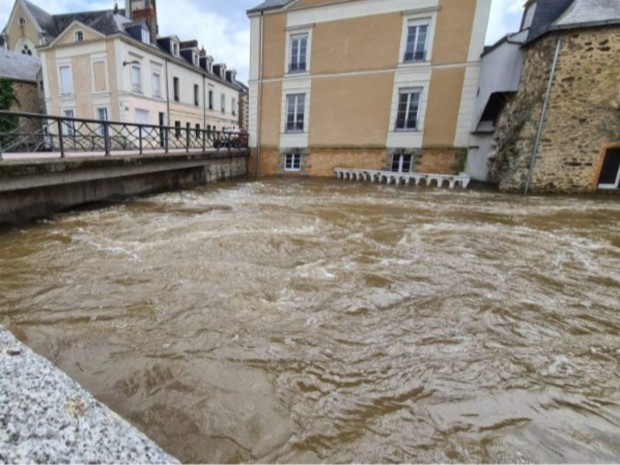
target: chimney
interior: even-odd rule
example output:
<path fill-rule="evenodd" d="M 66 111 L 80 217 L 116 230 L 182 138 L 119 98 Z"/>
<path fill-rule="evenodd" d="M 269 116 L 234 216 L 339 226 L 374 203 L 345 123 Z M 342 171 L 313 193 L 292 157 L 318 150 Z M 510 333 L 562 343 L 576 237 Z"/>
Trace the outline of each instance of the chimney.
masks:
<path fill-rule="evenodd" d="M 156 0 L 126 0 L 126 17 L 133 21 L 139 21 L 143 20 L 147 23 L 150 33 L 151 39 L 151 43 L 156 43 L 157 37 L 159 33 L 157 13 Z"/>

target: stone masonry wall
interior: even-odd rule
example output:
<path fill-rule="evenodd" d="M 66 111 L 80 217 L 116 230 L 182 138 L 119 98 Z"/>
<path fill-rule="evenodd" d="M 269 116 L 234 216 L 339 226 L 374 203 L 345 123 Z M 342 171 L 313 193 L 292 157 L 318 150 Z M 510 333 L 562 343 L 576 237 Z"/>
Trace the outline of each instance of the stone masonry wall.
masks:
<path fill-rule="evenodd" d="M 504 191 L 520 191 L 524 189 L 543 105 L 544 97 L 559 34 L 563 41 L 538 154 L 533 172 L 531 188 L 535 192 L 591 192 L 596 190 L 606 146 L 620 141 L 620 27 L 601 28 L 578 30 L 549 35 L 533 44 L 527 49 L 524 70 L 520 88 L 514 99 L 509 103 L 498 121 L 496 135 L 497 152 L 491 173 L 492 178 Z"/>
<path fill-rule="evenodd" d="M 438 174 L 455 174 L 462 170 L 466 152 L 460 149 L 448 148 L 440 148 L 391 150 L 383 148 L 314 148 L 295 150 L 302 155 L 300 172 L 285 172 L 284 167 L 284 154 L 292 150 L 281 150 L 274 148 L 262 148 L 260 155 L 260 165 L 259 176 L 287 175 L 294 176 L 333 177 L 335 168 L 350 168 L 380 170 L 390 170 L 392 165 L 392 153 L 395 152 L 414 155 L 414 170 L 418 172 Z M 250 175 L 256 175 L 256 150 L 252 150 L 249 166 Z"/>

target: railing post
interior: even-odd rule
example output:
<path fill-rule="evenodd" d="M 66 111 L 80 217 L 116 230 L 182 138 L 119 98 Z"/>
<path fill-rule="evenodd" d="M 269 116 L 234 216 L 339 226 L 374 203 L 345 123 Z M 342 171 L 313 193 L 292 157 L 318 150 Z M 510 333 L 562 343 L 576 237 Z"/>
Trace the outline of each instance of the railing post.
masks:
<path fill-rule="evenodd" d="M 188 127 L 186 127 L 186 153 L 189 153 L 190 139 L 190 128 Z"/>
<path fill-rule="evenodd" d="M 0 137 L 0 161 L 4 160 L 3 159 L 2 141 L 2 140 Z"/>
<path fill-rule="evenodd" d="M 167 127 L 163 128 L 164 134 L 164 140 L 165 150 L 165 154 L 168 154 L 169 152 L 169 129 L 170 128 Z"/>
<path fill-rule="evenodd" d="M 111 154 L 111 142 L 109 132 L 109 123 L 106 121 L 103 122 L 104 136 L 104 140 L 105 156 L 110 156 Z"/>
<path fill-rule="evenodd" d="M 138 126 L 139 132 L 139 154 L 142 155 L 143 153 L 143 147 L 142 130 L 142 126 Z"/>
<path fill-rule="evenodd" d="M 205 130 L 202 130 L 202 152 L 205 153 L 206 153 L 206 143 L 205 134 Z M 0 158 L 1 156 L 1 150 L 0 152 Z"/>
<path fill-rule="evenodd" d="M 60 158 L 64 158 L 65 156 L 64 150 L 63 129 L 62 127 L 63 125 L 62 121 L 59 118 L 57 121 L 59 140 Z"/>

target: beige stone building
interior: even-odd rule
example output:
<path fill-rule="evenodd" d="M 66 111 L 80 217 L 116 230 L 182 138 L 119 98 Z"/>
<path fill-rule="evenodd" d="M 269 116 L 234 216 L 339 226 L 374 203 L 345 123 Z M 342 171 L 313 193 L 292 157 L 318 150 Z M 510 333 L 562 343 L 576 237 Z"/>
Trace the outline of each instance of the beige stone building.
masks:
<path fill-rule="evenodd" d="M 16 0 L 3 34 L 4 47 L 25 54 L 38 55 L 41 59 L 46 112 L 55 115 L 91 119 L 102 119 L 143 124 L 176 126 L 175 136 L 185 134 L 187 129 L 235 130 L 239 128 L 240 88 L 236 80 L 236 72 L 227 68 L 224 63 L 214 63 L 214 59 L 195 41 L 182 41 L 177 36 L 161 37 L 157 35 L 157 9 L 155 0 L 126 0 L 124 9 L 51 15 L 30 1 Z"/>
<path fill-rule="evenodd" d="M 491 0 L 268 0 L 248 12 L 251 23 L 250 115 L 250 141 L 256 173 L 263 176 L 284 173 L 318 176 L 332 176 L 336 167 L 379 169 L 436 173 L 454 173 L 463 169 L 469 143 L 471 123 Z"/>
<path fill-rule="evenodd" d="M 525 7 L 522 29 L 525 34 L 521 47 L 523 65 L 518 88 L 514 94 L 503 100 L 504 107 L 498 107 L 491 97 L 482 112 L 493 126 L 494 147 L 490 162 L 490 181 L 497 183 L 502 190 L 522 192 L 571 192 L 620 191 L 620 2 L 616 0 L 530 0 Z"/>

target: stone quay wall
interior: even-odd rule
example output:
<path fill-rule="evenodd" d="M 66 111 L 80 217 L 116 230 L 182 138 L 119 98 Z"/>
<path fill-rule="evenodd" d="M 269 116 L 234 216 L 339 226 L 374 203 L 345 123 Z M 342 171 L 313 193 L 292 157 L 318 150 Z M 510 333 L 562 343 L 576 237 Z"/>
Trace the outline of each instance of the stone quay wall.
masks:
<path fill-rule="evenodd" d="M 399 149 L 389 149 L 377 147 L 364 148 L 360 147 L 340 148 L 312 148 L 294 149 L 262 148 L 260 154 L 260 168 L 258 172 L 258 176 L 272 176 L 283 175 L 292 176 L 335 177 L 335 168 L 345 168 L 379 170 L 391 170 L 393 154 L 413 154 L 413 171 L 424 173 L 439 174 L 457 174 L 463 170 L 467 149 L 449 148 Z M 284 158 L 286 153 L 301 153 L 301 170 L 297 172 L 287 172 L 284 168 Z M 252 149 L 249 164 L 249 175 L 256 175 L 257 150 Z"/>
<path fill-rule="evenodd" d="M 529 46 L 526 51 L 525 64 L 520 89 L 504 110 L 498 121 L 496 135 L 497 152 L 491 171 L 491 178 L 503 191 L 523 191 L 526 181 L 542 112 L 545 94 L 558 38 L 563 40 L 538 153 L 532 175 L 531 190 L 535 192 L 596 192 L 606 148 L 620 142 L 620 39 L 620 26 L 558 32 L 548 35 Z"/>

